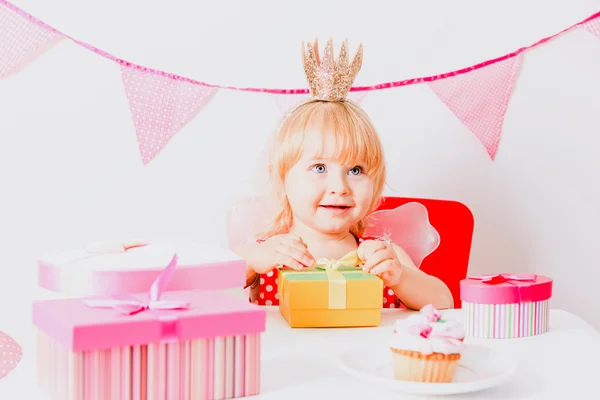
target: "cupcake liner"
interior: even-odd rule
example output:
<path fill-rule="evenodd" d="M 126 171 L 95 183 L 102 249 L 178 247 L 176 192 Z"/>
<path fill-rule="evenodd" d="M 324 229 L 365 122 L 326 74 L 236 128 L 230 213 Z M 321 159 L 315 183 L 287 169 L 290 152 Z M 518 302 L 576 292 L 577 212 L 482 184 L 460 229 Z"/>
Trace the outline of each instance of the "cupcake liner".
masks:
<path fill-rule="evenodd" d="M 406 381 L 427 382 L 451 382 L 452 380 L 460 359 L 460 354 L 450 354 L 434 353 L 426 355 L 418 352 L 396 349 L 392 348 L 394 367 L 394 379 Z"/>

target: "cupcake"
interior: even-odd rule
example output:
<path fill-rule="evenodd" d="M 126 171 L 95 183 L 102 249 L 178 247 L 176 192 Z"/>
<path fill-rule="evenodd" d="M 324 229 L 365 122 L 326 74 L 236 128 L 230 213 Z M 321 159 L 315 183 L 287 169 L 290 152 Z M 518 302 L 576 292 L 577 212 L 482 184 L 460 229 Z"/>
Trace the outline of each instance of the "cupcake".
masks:
<path fill-rule="evenodd" d="M 398 380 L 424 382 L 451 382 L 459 362 L 465 335 L 464 329 L 460 324 L 442 320 L 440 312 L 430 305 L 425 307 L 417 314 L 410 317 L 403 326 L 397 324 L 389 344 L 392 354 L 394 366 L 394 378 Z"/>

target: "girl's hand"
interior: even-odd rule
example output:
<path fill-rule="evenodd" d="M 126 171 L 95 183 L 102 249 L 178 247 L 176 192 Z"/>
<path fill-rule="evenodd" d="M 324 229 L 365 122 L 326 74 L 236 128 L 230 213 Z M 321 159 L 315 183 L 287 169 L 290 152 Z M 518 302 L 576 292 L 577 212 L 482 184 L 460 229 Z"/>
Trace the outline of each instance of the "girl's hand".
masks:
<path fill-rule="evenodd" d="M 315 263 L 315 259 L 309 252 L 307 246 L 298 235 L 292 234 L 283 234 L 274 236 L 255 246 L 251 254 L 248 254 L 246 262 L 259 274 L 263 274 L 269 272 L 279 265 L 298 270 L 311 266 Z"/>
<path fill-rule="evenodd" d="M 400 281 L 403 271 L 403 267 L 398 258 L 392 245 L 379 240 L 366 240 L 358 246 L 358 257 L 364 262 L 363 271 L 377 276 L 381 278 L 386 286 L 391 288 L 397 285 Z"/>

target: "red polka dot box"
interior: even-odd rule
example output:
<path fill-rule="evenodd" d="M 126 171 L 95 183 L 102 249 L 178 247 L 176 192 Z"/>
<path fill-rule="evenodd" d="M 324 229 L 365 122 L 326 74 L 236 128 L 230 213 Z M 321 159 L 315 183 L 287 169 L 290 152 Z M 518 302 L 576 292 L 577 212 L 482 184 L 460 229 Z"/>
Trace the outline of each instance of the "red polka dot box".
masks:
<path fill-rule="evenodd" d="M 205 244 L 180 242 L 129 240 L 122 241 L 105 241 L 88 244 L 85 248 L 48 254 L 38 260 L 38 283 L 42 288 L 65 295 L 80 296 L 111 295 L 120 295 L 145 291 L 175 253 L 179 258 L 177 269 L 168 284 L 167 291 L 178 290 L 214 290 L 243 288 L 245 284 L 245 274 L 246 264 L 244 260 L 229 250 Z"/>

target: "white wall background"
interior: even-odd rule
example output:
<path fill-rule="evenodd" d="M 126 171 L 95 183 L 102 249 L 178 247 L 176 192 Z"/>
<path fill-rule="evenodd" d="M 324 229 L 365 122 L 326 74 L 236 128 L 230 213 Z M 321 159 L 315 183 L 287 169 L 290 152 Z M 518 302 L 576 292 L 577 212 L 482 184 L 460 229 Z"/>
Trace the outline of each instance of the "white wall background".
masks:
<path fill-rule="evenodd" d="M 266 141 L 277 125 L 281 114 L 268 95 L 221 91 L 148 167 L 142 166 L 118 66 L 65 40 L 24 71 L 0 82 L 0 269 L 0 330 L 15 334 L 30 330 L 30 301 L 45 294 L 36 287 L 36 259 L 48 251 L 83 246 L 87 241 L 114 237 L 179 238 L 225 244 L 225 216 L 230 201 L 253 190 L 249 179 Z M 552 306 L 574 312 L 600 329 L 598 252 L 600 144 L 600 39 L 578 30 L 527 54 L 510 104 L 496 161 L 491 161 L 480 144 L 424 85 L 369 93 L 362 104 L 378 126 L 387 151 L 390 179 L 387 194 L 459 200 L 471 207 L 476 221 L 470 273 L 509 271 L 544 273 L 556 278 Z M 219 2 L 116 0 L 98 2 L 14 0 L 14 3 L 65 32 L 130 61 L 201 80 L 226 85 L 272 87 L 306 87 L 300 60 L 300 41 L 333 36 L 337 46 L 347 36 L 353 51 L 360 40 L 365 46 L 364 66 L 355 84 L 365 85 L 449 71 L 506 53 L 555 32 L 600 10 L 600 0 L 526 1 L 347 1 L 324 5 L 322 1 L 223 1 Z"/>

